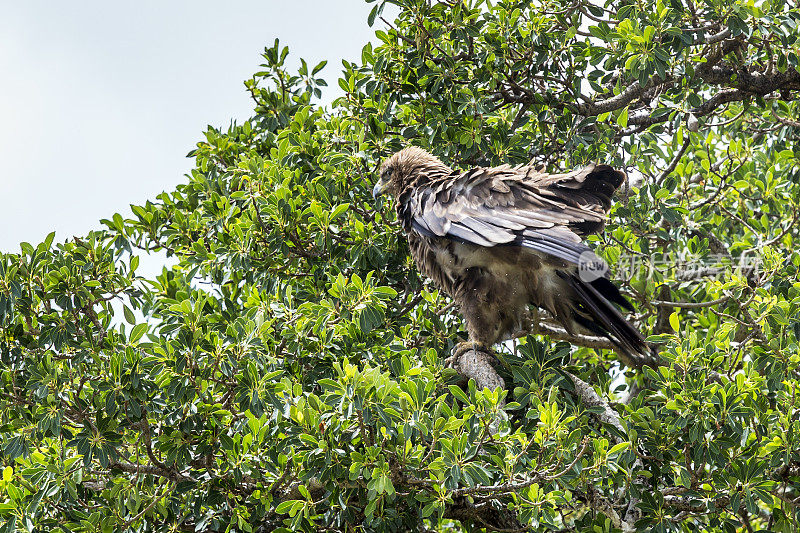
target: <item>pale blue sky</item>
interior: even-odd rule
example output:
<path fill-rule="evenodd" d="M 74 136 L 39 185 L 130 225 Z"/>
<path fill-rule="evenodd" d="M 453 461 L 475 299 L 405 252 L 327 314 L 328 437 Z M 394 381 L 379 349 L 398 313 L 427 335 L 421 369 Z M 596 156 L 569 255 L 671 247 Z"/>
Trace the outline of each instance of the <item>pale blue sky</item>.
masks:
<path fill-rule="evenodd" d="M 142 203 L 181 182 L 192 165 L 186 157 L 208 124 L 226 128 L 230 120 L 249 117 L 252 103 L 241 83 L 259 69 L 260 53 L 277 38 L 290 47 L 295 63 L 303 56 L 312 65 L 325 58 L 330 61 L 322 73 L 329 85 L 322 98 L 328 102 L 340 93 L 335 81 L 341 70 L 341 59 L 358 60 L 362 45 L 373 38 L 373 30 L 365 24 L 371 5 L 359 0 L 274 0 L 221 2 L 177 0 L 125 3 L 102 1 L 60 2 L 32 0 L 6 3 L 0 10 L 0 130 L 0 251 L 19 251 L 19 241 L 39 242 L 53 229 L 59 242 L 99 227 L 99 220 L 118 212 L 128 216 L 130 203 Z"/>

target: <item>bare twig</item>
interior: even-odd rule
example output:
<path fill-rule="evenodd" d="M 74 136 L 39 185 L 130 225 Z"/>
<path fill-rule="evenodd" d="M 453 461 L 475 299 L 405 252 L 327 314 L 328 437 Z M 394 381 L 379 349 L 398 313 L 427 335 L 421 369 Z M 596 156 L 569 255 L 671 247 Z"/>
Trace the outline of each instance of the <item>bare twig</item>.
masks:
<path fill-rule="evenodd" d="M 679 150 L 674 156 L 669 164 L 659 176 L 655 181 L 656 185 L 660 185 L 675 169 L 680 160 L 683 156 L 691 143 L 691 135 L 687 133 L 683 144 Z"/>
<path fill-rule="evenodd" d="M 689 309 L 694 309 L 710 307 L 725 303 L 731 298 L 727 296 L 707 302 L 676 302 L 660 300 L 652 300 L 650 303 L 655 306 L 671 307 L 675 307 Z"/>

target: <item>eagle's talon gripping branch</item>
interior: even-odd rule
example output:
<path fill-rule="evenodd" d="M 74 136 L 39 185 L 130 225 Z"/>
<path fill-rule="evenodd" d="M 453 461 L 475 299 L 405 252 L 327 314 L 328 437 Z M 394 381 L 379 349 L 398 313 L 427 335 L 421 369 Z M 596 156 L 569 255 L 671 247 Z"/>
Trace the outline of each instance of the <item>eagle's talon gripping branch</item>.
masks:
<path fill-rule="evenodd" d="M 494 357 L 494 350 L 489 346 L 473 341 L 466 341 L 464 342 L 460 342 L 453 347 L 452 355 L 448 358 L 453 360 L 453 364 L 457 363 L 461 356 L 471 350 L 478 352 L 482 352 L 491 356 Z"/>
<path fill-rule="evenodd" d="M 451 353 L 451 355 L 446 361 L 447 367 L 456 367 L 461 356 L 470 351 L 482 352 L 495 358 L 494 350 L 491 347 L 475 341 L 464 341 L 455 345 Z"/>

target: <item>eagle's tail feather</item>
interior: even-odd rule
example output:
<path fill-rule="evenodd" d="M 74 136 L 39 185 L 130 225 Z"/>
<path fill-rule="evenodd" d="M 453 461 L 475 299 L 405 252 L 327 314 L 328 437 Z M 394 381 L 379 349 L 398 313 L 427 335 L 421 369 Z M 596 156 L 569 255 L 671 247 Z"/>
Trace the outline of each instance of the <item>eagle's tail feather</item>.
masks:
<path fill-rule="evenodd" d="M 559 275 L 573 290 L 577 298 L 578 308 L 572 317 L 577 323 L 593 333 L 609 338 L 620 355 L 624 363 L 629 366 L 640 366 L 645 362 L 652 359 L 653 352 L 640 332 L 627 321 L 616 307 L 614 303 L 630 309 L 631 305 L 619 292 L 616 286 L 605 278 L 599 278 L 590 282 L 583 281 L 576 274 L 560 271 Z"/>

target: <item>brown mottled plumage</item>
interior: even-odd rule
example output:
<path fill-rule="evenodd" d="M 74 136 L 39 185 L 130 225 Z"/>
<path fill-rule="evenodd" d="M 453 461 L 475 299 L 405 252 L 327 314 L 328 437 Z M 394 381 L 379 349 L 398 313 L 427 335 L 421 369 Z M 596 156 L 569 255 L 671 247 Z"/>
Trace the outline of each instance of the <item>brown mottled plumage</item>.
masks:
<path fill-rule="evenodd" d="M 384 161 L 374 195 L 387 192 L 397 198 L 397 214 L 407 235 L 412 255 L 419 268 L 457 302 L 463 315 L 470 340 L 488 347 L 509 337 L 518 329 L 529 304 L 545 309 L 571 333 L 588 332 L 608 337 L 626 361 L 651 353 L 642 335 L 624 319 L 614 304 L 631 309 L 630 304 L 607 278 L 607 274 L 584 281 L 577 270 L 583 255 L 592 251 L 580 241 L 583 236 L 601 231 L 615 190 L 625 179 L 625 174 L 606 165 L 590 165 L 570 173 L 547 174 L 531 166 L 476 168 L 463 173 L 452 170 L 425 150 L 410 146 Z"/>

